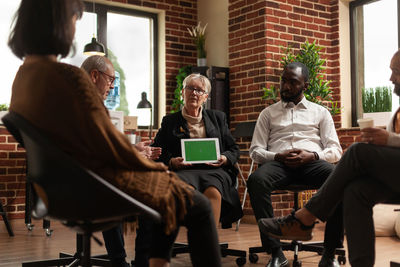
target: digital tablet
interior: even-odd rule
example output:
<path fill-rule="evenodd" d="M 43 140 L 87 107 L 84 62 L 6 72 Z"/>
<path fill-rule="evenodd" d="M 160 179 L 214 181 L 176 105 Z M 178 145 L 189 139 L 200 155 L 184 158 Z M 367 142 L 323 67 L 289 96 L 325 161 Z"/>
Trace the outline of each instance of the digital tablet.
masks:
<path fill-rule="evenodd" d="M 194 164 L 199 163 L 216 163 L 220 157 L 219 142 L 219 138 L 195 138 L 191 139 L 181 139 L 182 156 L 184 159 L 183 163 L 190 163 Z"/>

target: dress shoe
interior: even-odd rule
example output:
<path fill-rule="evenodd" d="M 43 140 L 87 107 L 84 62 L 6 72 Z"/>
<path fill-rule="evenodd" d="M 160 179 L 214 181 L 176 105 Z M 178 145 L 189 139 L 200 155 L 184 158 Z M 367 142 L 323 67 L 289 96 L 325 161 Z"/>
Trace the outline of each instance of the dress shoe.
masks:
<path fill-rule="evenodd" d="M 305 241 L 311 240 L 313 235 L 312 230 L 315 225 L 307 226 L 303 224 L 295 217 L 294 212 L 284 217 L 270 218 L 263 218 L 258 221 L 258 225 L 261 232 L 275 238 L 292 240 Z"/>
<path fill-rule="evenodd" d="M 318 267 L 340 267 L 340 265 L 338 261 L 334 257 L 328 257 L 322 256 L 320 261 L 318 265 Z"/>
<path fill-rule="evenodd" d="M 278 257 L 272 257 L 266 266 L 267 267 L 283 267 L 288 266 L 288 261 L 285 257 L 282 259 L 281 259 Z"/>

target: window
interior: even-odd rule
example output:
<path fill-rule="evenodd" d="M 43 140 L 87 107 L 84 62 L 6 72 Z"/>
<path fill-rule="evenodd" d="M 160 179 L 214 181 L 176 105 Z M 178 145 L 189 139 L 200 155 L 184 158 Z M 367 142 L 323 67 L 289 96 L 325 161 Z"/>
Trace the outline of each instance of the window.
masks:
<path fill-rule="evenodd" d="M 399 4 L 400 0 L 380 0 L 376 1 L 366 0 L 357 0 L 350 3 L 351 38 L 352 98 L 352 125 L 357 127 L 357 119 L 363 116 L 362 99 L 362 88 L 390 87 L 391 92 L 393 87 L 390 81 L 390 61 L 394 53 L 398 50 L 399 44 Z M 392 114 L 396 111 L 399 106 L 399 99 L 397 95 L 393 94 L 392 101 Z"/>
<path fill-rule="evenodd" d="M 10 27 L 12 22 L 13 17 L 19 6 L 21 0 L 14 0 L 12 1 L 1 1 L 0 4 L 1 13 L 0 18 L 0 57 L 3 63 L 0 67 L 0 79 L 2 82 L 2 87 L 0 93 L 0 104 L 10 104 L 11 92 L 12 84 L 16 73 L 19 67 L 23 62 L 15 56 L 11 51 L 7 44 L 10 31 Z"/>
<path fill-rule="evenodd" d="M 81 20 L 77 21 L 75 40 L 76 52 L 74 56 L 65 59 L 62 61 L 78 66 L 88 57 L 82 54 L 84 45 L 90 42 L 94 34 L 97 37 L 98 41 L 104 44 L 107 50 L 107 56 L 113 63 L 115 68 L 120 74 L 120 107 L 116 109 L 124 111 L 125 115 L 138 116 L 138 126 L 148 126 L 150 123 L 150 109 L 137 109 L 137 105 L 141 99 L 142 92 L 146 92 L 147 98 L 153 106 L 153 125 L 158 125 L 158 83 L 157 79 L 158 75 L 157 56 L 157 16 L 156 14 L 118 7 L 96 4 L 94 12 L 92 3 L 86 3 L 86 10 Z"/>

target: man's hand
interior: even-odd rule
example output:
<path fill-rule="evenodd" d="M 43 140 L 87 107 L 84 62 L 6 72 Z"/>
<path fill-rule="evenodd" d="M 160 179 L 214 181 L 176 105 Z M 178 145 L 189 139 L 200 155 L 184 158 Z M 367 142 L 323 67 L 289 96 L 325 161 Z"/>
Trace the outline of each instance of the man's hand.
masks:
<path fill-rule="evenodd" d="M 383 129 L 379 128 L 368 127 L 361 130 L 361 141 L 364 142 L 371 144 L 380 145 L 387 145 L 389 134 L 389 132 Z"/>
<path fill-rule="evenodd" d="M 187 167 L 192 166 L 192 164 L 182 162 L 185 160 L 181 157 L 170 158 L 170 163 L 169 163 L 173 170 L 179 170 Z"/>
<path fill-rule="evenodd" d="M 275 156 L 275 160 L 282 163 L 291 168 L 297 168 L 315 160 L 315 157 L 314 153 L 299 149 L 293 149 L 281 153 L 277 153 Z"/>
<path fill-rule="evenodd" d="M 150 140 L 146 140 L 148 141 L 140 142 L 137 144 L 135 144 L 136 149 L 137 148 L 141 155 L 149 159 L 155 160 L 158 159 L 161 154 L 162 150 L 160 147 L 151 147 L 150 145 L 152 141 Z"/>
<path fill-rule="evenodd" d="M 221 155 L 217 163 L 208 163 L 206 164 L 214 167 L 219 167 L 223 165 L 226 165 L 228 161 L 226 157 L 227 156 Z"/>

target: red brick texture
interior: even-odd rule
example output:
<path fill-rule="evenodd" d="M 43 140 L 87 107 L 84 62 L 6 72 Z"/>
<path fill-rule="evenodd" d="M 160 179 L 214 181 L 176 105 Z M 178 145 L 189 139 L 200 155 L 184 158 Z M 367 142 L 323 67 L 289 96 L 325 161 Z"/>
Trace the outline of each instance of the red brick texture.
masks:
<path fill-rule="evenodd" d="M 0 127 L 0 201 L 2 202 L 4 209 L 8 212 L 8 216 L 10 219 L 15 218 L 24 218 L 25 200 L 25 173 L 26 166 L 25 153 L 23 149 L 19 147 L 15 140 L 4 127 Z"/>
<path fill-rule="evenodd" d="M 267 102 L 260 99 L 263 94 L 262 87 L 268 87 L 272 85 L 279 86 L 279 77 L 282 70 L 280 63 L 284 48 L 291 46 L 297 51 L 305 41 L 315 42 L 324 48 L 320 55 L 326 60 L 326 78 L 331 81 L 331 85 L 334 100 L 340 100 L 339 46 L 338 1 L 321 0 L 309 1 L 287 0 L 272 1 L 258 0 L 229 0 L 229 57 L 231 98 L 231 119 L 233 128 L 236 122 L 256 120 L 260 111 L 266 106 Z M 335 117 L 336 126 L 340 128 L 340 116 Z"/>

